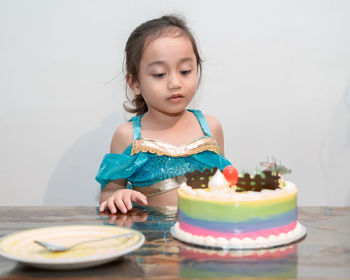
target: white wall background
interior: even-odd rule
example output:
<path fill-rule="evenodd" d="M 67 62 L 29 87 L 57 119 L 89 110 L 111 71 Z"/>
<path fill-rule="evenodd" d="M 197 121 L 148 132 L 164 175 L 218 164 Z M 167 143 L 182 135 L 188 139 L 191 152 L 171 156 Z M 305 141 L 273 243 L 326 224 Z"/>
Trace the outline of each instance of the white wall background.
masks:
<path fill-rule="evenodd" d="M 346 0 L 244 1 L 175 1 L 155 0 L 151 1 L 45 0 L 0 0 L 0 197 L 0 205 L 97 205 L 99 187 L 94 179 L 103 155 L 108 152 L 111 137 L 116 127 L 127 119 L 122 107 L 125 95 L 122 68 L 124 44 L 131 31 L 143 21 L 169 13 L 177 13 L 185 16 L 196 37 L 205 62 L 203 81 L 193 106 L 219 118 L 224 126 L 226 155 L 237 168 L 252 170 L 269 156 L 274 156 L 293 171 L 287 178 L 297 183 L 299 190 L 299 205 L 350 205 L 350 185 L 349 181 L 350 157 L 350 2 Z"/>

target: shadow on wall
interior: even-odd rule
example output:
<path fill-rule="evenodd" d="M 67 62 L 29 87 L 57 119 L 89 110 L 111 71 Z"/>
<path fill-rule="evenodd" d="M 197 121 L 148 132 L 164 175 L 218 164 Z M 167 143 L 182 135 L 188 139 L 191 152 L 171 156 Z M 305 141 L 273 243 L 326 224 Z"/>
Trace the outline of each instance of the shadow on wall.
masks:
<path fill-rule="evenodd" d="M 350 166 L 350 81 L 340 101 L 334 110 L 330 128 L 328 129 L 322 144 L 320 152 L 321 157 L 320 159 L 323 176 L 326 185 L 327 203 L 328 206 L 333 206 L 350 205 L 350 182 L 347 175 L 344 174 L 344 170 L 347 170 Z"/>
<path fill-rule="evenodd" d="M 100 187 L 95 180 L 98 169 L 104 155 L 109 152 L 109 147 L 112 136 L 116 128 L 125 121 L 122 113 L 113 113 L 103 120 L 102 125 L 96 129 L 79 138 L 63 155 L 56 167 L 49 181 L 44 200 L 44 205 L 56 206 L 61 205 L 84 206 L 98 206 Z"/>

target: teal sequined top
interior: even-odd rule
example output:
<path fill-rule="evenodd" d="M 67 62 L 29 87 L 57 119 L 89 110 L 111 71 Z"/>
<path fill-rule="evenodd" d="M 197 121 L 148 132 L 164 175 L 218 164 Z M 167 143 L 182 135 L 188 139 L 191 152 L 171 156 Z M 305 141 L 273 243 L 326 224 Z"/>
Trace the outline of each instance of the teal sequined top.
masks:
<path fill-rule="evenodd" d="M 170 190 L 179 186 L 180 183 L 184 181 L 184 175 L 188 172 L 192 172 L 196 170 L 202 171 L 206 168 L 212 168 L 217 167 L 221 170 L 231 163 L 220 153 L 219 147 L 215 139 L 211 134 L 206 119 L 200 110 L 188 110 L 195 115 L 205 135 L 186 145 L 175 146 L 152 139 L 145 138 L 141 138 L 141 116 L 134 117 L 129 121 L 133 121 L 133 140 L 130 146 L 121 154 L 110 153 L 105 155 L 100 166 L 96 179 L 101 185 L 101 189 L 111 180 L 122 179 L 126 179 L 133 189 L 143 192 L 147 196 L 156 195 Z"/>

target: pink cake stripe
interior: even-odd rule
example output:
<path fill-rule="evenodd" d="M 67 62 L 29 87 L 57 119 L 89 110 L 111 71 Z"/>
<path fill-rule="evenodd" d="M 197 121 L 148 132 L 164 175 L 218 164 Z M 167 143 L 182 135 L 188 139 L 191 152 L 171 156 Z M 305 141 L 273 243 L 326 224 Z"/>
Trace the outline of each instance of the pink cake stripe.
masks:
<path fill-rule="evenodd" d="M 296 227 L 296 221 L 284 226 L 263 230 L 256 231 L 249 233 L 240 233 L 236 234 L 232 233 L 223 233 L 212 231 L 187 224 L 183 222 L 179 222 L 180 229 L 191 234 L 201 236 L 212 236 L 216 238 L 221 237 L 227 238 L 228 239 L 233 238 L 233 237 L 242 239 L 243 238 L 248 237 L 254 239 L 258 237 L 268 237 L 271 235 L 278 235 L 281 233 L 286 233 L 292 230 Z"/>

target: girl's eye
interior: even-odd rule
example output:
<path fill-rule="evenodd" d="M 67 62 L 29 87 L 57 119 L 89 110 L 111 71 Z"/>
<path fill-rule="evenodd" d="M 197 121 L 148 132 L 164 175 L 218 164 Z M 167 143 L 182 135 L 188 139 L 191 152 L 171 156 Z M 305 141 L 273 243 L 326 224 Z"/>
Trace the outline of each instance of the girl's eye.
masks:
<path fill-rule="evenodd" d="M 185 76 L 191 73 L 192 70 L 184 70 L 179 72 L 182 73 L 180 74 Z"/>
<path fill-rule="evenodd" d="M 157 78 L 161 78 L 165 76 L 165 73 L 158 73 L 156 74 L 152 74 L 153 77 Z"/>

